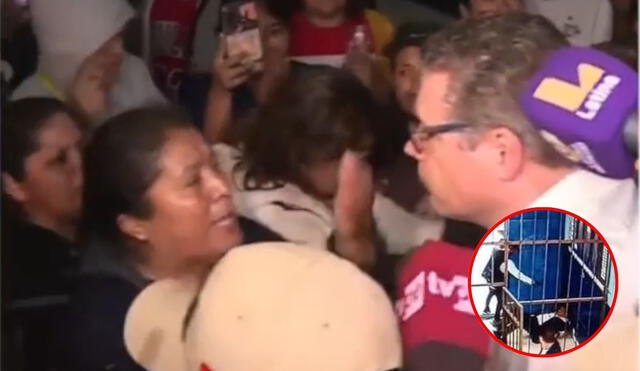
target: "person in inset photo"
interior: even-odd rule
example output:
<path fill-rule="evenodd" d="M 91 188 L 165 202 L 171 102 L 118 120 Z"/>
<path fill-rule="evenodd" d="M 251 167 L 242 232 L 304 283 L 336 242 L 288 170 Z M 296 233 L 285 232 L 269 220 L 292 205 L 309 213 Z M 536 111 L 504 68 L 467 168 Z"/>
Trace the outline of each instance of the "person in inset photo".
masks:
<path fill-rule="evenodd" d="M 504 234 L 503 234 L 502 245 L 494 247 L 492 255 L 484 269 L 482 274 L 489 284 L 501 284 L 500 286 L 489 286 L 489 292 L 485 300 L 485 306 L 483 312 L 486 314 L 490 313 L 490 303 L 493 296 L 497 299 L 496 309 L 492 325 L 499 330 L 502 311 L 502 288 L 505 283 L 505 272 L 507 271 L 513 278 L 521 281 L 527 285 L 534 285 L 535 281 L 530 277 L 518 269 L 514 260 L 509 261 L 508 265 L 505 261 L 505 249 L 507 245 L 504 240 Z M 509 260 L 511 255 L 517 253 L 517 247 L 511 246 L 506 254 Z"/>
<path fill-rule="evenodd" d="M 540 342 L 542 346 L 540 354 L 553 354 L 562 352 L 560 345 L 557 338 L 557 332 L 552 325 L 546 324 L 542 324 L 540 332 Z"/>
<path fill-rule="evenodd" d="M 573 324 L 569 318 L 568 319 L 567 305 L 563 303 L 558 304 L 555 314 L 552 318 L 544 322 L 541 326 L 549 326 L 553 328 L 558 334 L 563 335 L 573 329 Z"/>

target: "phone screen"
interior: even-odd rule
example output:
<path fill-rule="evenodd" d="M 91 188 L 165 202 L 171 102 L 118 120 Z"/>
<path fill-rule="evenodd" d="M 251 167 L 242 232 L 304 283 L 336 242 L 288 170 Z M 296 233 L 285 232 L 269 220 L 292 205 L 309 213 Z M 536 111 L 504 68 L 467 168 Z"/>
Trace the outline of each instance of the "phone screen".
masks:
<path fill-rule="evenodd" d="M 226 52 L 227 56 L 232 56 L 242 54 L 246 55 L 247 60 L 251 62 L 256 62 L 262 59 L 263 54 L 260 33 L 257 21 L 257 13 L 256 6 L 254 1 L 238 1 L 224 5 L 222 9 L 222 21 L 223 33 L 226 45 Z"/>

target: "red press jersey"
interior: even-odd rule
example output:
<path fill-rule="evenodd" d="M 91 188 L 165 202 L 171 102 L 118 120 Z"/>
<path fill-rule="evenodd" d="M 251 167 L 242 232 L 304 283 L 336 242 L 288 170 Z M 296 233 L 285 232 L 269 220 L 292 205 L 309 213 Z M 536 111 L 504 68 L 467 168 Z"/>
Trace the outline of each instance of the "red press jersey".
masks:
<path fill-rule="evenodd" d="M 468 292 L 468 271 L 473 253 L 473 249 L 442 242 L 429 241 L 422 247 L 416 251 L 401 271 L 398 284 L 400 299 L 396 305 L 400 319 L 407 370 L 482 370 L 489 348 L 490 337 L 485 333 L 474 314 Z"/>

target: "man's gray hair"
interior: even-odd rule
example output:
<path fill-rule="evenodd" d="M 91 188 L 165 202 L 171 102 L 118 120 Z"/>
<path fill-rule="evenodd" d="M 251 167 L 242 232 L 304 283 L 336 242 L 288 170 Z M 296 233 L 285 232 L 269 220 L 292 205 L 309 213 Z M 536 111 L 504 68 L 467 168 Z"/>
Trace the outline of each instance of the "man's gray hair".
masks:
<path fill-rule="evenodd" d="M 452 106 L 455 119 L 485 127 L 498 126 L 508 127 L 521 138 L 531 158 L 542 164 L 555 167 L 570 164 L 567 160 L 545 141 L 525 116 L 519 104 L 519 95 L 549 53 L 568 45 L 567 39 L 544 17 L 522 13 L 512 13 L 504 15 L 480 19 L 469 19 L 457 22 L 431 36 L 424 45 L 423 55 L 426 71 L 443 71 L 450 74 L 450 88 L 446 99 Z"/>

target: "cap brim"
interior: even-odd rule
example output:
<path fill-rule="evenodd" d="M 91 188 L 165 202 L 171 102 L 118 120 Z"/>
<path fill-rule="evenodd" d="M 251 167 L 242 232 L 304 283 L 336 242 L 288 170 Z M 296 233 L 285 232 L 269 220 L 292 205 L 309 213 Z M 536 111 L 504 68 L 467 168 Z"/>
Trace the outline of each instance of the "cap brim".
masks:
<path fill-rule="evenodd" d="M 167 279 L 155 282 L 142 291 L 134 301 L 128 312 L 125 324 L 124 333 L 126 347 L 129 353 L 135 361 L 145 368 L 152 371 L 186 371 L 183 340 L 183 323 L 189 307 L 197 295 L 201 282 L 194 277 L 185 277 L 181 279 Z"/>

